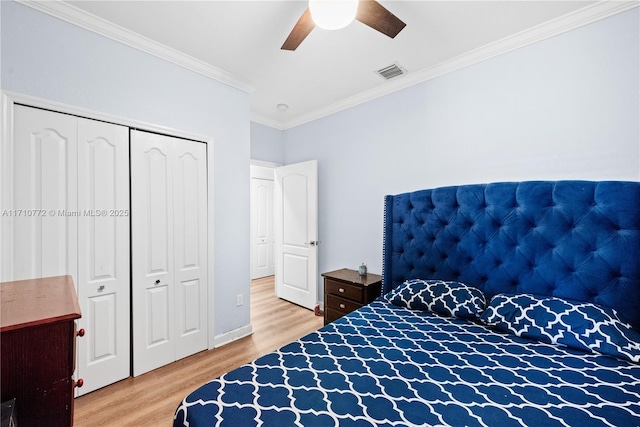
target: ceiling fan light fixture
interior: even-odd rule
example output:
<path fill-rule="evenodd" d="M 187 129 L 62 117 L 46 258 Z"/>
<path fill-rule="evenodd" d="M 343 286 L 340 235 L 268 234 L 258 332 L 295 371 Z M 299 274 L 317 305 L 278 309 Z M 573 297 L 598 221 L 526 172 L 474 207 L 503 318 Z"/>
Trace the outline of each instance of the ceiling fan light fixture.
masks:
<path fill-rule="evenodd" d="M 309 9 L 315 25 L 321 28 L 329 30 L 335 30 L 343 28 L 351 23 L 355 19 L 358 7 L 358 0 L 309 0 Z"/>

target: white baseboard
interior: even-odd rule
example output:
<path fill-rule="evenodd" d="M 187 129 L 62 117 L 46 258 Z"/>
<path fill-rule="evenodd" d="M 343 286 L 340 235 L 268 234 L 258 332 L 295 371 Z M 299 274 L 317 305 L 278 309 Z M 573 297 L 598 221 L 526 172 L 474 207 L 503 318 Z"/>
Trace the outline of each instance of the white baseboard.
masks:
<path fill-rule="evenodd" d="M 232 342 L 250 335 L 253 333 L 252 326 L 253 325 L 249 324 L 240 328 L 215 336 L 214 341 L 214 348 L 217 348 Z"/>

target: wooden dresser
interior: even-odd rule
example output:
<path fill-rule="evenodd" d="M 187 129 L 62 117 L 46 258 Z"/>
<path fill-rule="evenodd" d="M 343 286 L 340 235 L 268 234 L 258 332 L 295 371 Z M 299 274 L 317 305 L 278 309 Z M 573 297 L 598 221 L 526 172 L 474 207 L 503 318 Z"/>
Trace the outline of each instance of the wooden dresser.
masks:
<path fill-rule="evenodd" d="M 342 269 L 330 272 L 323 273 L 324 281 L 324 323 L 325 325 L 371 302 L 380 296 L 382 279 L 380 275 L 369 273 L 363 276 L 359 275 L 358 271 L 350 269 Z"/>
<path fill-rule="evenodd" d="M 75 320 L 82 316 L 71 276 L 58 276 L 47 278 L 0 283 L 1 309 L 0 343 L 1 355 L 1 402 L 16 398 L 15 407 L 19 427 L 38 426 L 69 426 L 73 424 L 74 387 L 82 385 L 82 380 L 74 381 L 72 377 L 75 367 L 75 342 L 77 334 Z"/>

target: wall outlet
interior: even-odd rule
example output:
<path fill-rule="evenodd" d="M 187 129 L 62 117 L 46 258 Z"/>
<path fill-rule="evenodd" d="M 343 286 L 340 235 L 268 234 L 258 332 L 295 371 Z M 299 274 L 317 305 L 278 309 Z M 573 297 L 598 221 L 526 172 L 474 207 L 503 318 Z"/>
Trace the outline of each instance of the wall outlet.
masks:
<path fill-rule="evenodd" d="M 237 294 L 236 299 L 236 306 L 240 306 L 243 305 L 243 294 Z"/>

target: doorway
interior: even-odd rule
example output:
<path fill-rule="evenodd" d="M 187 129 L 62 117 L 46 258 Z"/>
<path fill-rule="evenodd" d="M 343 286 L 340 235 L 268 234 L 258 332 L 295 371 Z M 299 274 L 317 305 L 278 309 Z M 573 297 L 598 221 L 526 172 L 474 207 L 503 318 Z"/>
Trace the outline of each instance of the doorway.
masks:
<path fill-rule="evenodd" d="M 262 164 L 251 163 L 251 225 L 250 229 L 251 241 L 251 280 L 275 275 L 275 292 L 278 297 L 313 310 L 318 302 L 317 287 L 318 229 L 317 206 L 317 160 L 283 166 L 272 164 Z"/>

